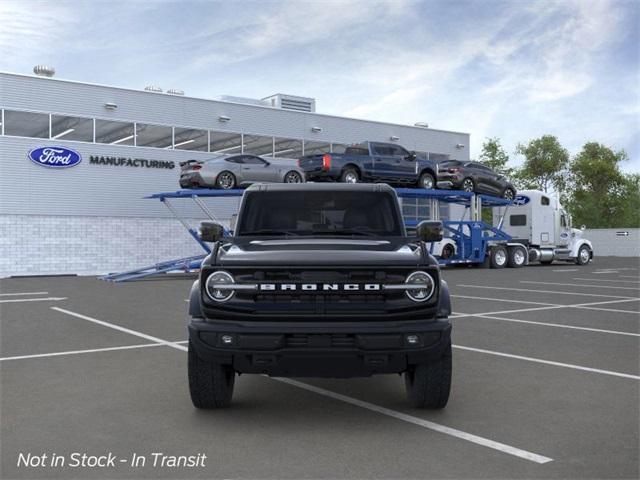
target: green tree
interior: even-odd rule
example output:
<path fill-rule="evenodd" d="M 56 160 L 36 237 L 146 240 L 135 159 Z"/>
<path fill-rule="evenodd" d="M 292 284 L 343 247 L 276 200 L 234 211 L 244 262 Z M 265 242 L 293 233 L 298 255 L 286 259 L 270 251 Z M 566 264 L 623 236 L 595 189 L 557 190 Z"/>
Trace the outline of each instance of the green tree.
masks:
<path fill-rule="evenodd" d="M 502 146 L 499 138 L 494 137 L 492 138 L 487 138 L 482 147 L 482 151 L 479 157 L 480 164 L 481 163 L 497 172 L 507 176 L 511 176 L 513 172 L 513 168 L 507 166 L 509 160 L 509 156 Z"/>
<path fill-rule="evenodd" d="M 568 181 L 569 187 L 566 204 L 573 217 L 576 225 L 584 224 L 591 228 L 635 227 L 640 226 L 640 195 L 639 191 L 640 175 L 624 175 L 620 169 L 620 162 L 627 160 L 627 154 L 622 150 L 615 152 L 608 147 L 596 142 L 590 142 L 585 144 L 580 152 L 572 159 L 569 171 Z"/>
<path fill-rule="evenodd" d="M 525 160 L 523 165 L 518 171 L 516 177 L 517 182 L 520 187 L 541 189 L 546 193 L 552 188 L 559 192 L 564 190 L 566 182 L 566 171 L 569 161 L 569 152 L 563 148 L 556 137 L 551 135 L 544 135 L 539 138 L 531 140 L 526 144 L 521 144 L 517 146 L 516 152 L 524 156 Z"/>

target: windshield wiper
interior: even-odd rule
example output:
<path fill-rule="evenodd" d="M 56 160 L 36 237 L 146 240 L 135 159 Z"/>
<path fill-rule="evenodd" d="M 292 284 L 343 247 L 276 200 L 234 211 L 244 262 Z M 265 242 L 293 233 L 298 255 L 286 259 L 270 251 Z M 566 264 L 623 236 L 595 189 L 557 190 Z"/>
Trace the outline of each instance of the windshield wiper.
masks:
<path fill-rule="evenodd" d="M 289 230 L 265 229 L 259 229 L 257 230 L 245 231 L 239 232 L 241 236 L 258 235 L 289 235 L 298 236 L 299 234 L 298 232 Z"/>
<path fill-rule="evenodd" d="M 316 235 L 351 235 L 372 236 L 380 236 L 373 232 L 369 231 L 354 229 L 339 229 L 341 230 L 319 231 L 314 231 L 313 234 Z"/>

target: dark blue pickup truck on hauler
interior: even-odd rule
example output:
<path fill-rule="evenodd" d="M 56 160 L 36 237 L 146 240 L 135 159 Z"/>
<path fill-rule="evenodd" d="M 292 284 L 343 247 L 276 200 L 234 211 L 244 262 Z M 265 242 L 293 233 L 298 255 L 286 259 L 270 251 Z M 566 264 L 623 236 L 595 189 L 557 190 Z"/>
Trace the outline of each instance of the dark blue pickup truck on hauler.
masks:
<path fill-rule="evenodd" d="M 344 154 L 329 153 L 306 156 L 297 161 L 305 173 L 306 181 L 337 181 L 346 183 L 369 182 L 382 182 L 396 185 L 413 186 L 428 189 L 436 188 L 438 170 L 437 163 L 395 144 L 372 142 L 366 142 L 347 147 Z"/>

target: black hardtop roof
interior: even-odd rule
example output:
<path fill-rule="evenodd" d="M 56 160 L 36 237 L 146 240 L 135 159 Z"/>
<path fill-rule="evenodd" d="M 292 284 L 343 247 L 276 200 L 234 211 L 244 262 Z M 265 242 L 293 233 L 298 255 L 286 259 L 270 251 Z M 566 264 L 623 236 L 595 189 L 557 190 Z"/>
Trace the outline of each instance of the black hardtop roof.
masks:
<path fill-rule="evenodd" d="M 352 184 L 324 182 L 322 183 L 311 183 L 259 183 L 253 184 L 246 189 L 247 192 L 263 191 L 288 192 L 312 192 L 325 191 L 329 192 L 336 191 L 379 192 L 391 193 L 395 194 L 395 190 L 387 184 L 374 184 L 360 183 Z"/>

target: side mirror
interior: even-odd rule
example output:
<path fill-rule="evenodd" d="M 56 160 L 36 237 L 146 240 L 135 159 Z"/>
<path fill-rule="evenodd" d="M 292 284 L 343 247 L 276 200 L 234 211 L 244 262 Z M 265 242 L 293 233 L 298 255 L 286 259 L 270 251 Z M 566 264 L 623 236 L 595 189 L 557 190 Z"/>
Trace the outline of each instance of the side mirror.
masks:
<path fill-rule="evenodd" d="M 442 222 L 438 221 L 422 221 L 417 225 L 416 230 L 416 234 L 419 240 L 426 242 L 437 242 L 443 240 L 443 226 Z"/>
<path fill-rule="evenodd" d="M 200 237 L 202 241 L 209 242 L 217 242 L 223 237 L 224 233 L 224 227 L 216 223 L 212 222 L 201 222 L 200 227 Z"/>
<path fill-rule="evenodd" d="M 417 156 L 415 151 L 411 151 L 407 157 L 408 160 L 412 161 L 416 160 Z"/>

